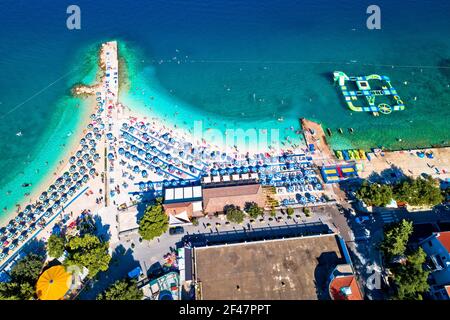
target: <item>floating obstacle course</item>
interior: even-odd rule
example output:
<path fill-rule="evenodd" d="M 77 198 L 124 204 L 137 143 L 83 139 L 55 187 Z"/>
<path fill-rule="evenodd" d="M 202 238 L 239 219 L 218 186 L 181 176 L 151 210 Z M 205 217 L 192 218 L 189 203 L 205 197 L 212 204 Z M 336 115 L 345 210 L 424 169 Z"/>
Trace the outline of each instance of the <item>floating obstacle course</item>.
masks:
<path fill-rule="evenodd" d="M 405 109 L 405 105 L 398 94 L 395 88 L 391 84 L 389 76 L 382 76 L 374 74 L 367 76 L 347 76 L 343 71 L 335 71 L 333 74 L 334 78 L 334 82 L 338 84 L 341 90 L 345 100 L 350 110 L 357 112 L 372 112 L 376 117 L 380 113 L 385 114 L 389 114 L 393 111 L 401 111 Z M 360 105 L 355 105 L 358 101 Z"/>

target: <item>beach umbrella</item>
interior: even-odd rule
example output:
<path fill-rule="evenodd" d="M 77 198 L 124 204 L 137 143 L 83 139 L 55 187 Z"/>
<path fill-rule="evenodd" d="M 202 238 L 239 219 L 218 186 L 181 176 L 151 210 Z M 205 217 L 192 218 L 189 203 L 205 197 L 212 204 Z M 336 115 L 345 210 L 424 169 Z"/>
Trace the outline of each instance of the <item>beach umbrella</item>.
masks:
<path fill-rule="evenodd" d="M 79 168 L 83 163 L 83 162 L 80 158 L 76 163 L 76 164 Z"/>
<path fill-rule="evenodd" d="M 96 153 L 96 149 L 95 148 L 91 148 L 89 151 L 90 155 L 92 155 L 92 156 Z"/>
<path fill-rule="evenodd" d="M 86 144 L 85 143 L 82 147 L 82 151 L 87 151 L 89 148 L 90 147 Z"/>
<path fill-rule="evenodd" d="M 87 126 L 87 128 L 91 130 L 93 128 L 93 124 L 89 123 Z"/>
<path fill-rule="evenodd" d="M 141 173 L 143 178 L 145 178 L 149 175 L 148 174 L 146 170 L 142 170 L 142 172 Z"/>
<path fill-rule="evenodd" d="M 84 145 L 86 143 L 86 139 L 85 138 L 81 138 L 83 139 L 80 139 L 80 145 Z"/>
<path fill-rule="evenodd" d="M 148 181 L 147 184 L 147 188 L 153 188 L 153 183 L 150 181 Z"/>
<path fill-rule="evenodd" d="M 93 159 L 97 161 L 100 157 L 100 156 L 97 152 L 95 155 L 94 153 Z"/>
<path fill-rule="evenodd" d="M 75 163 L 76 159 L 74 156 L 73 156 L 69 158 L 69 163 L 71 164 Z"/>
<path fill-rule="evenodd" d="M 146 185 L 144 182 L 139 182 L 139 188 L 140 190 L 144 190 Z"/>
<path fill-rule="evenodd" d="M 137 162 L 138 161 L 138 157 L 135 155 L 133 155 L 132 158 L 133 161 Z"/>
<path fill-rule="evenodd" d="M 214 168 L 211 172 L 212 175 L 217 175 L 218 173 L 219 172 L 215 169 Z"/>
<path fill-rule="evenodd" d="M 124 122 L 122 125 L 122 128 L 126 130 L 128 128 L 128 124 Z"/>
<path fill-rule="evenodd" d="M 172 186 L 176 186 L 180 183 L 179 182 L 178 180 L 172 180 Z"/>
<path fill-rule="evenodd" d="M 129 132 L 132 133 L 136 130 L 135 129 L 133 126 L 130 126 L 128 129 Z"/>
<path fill-rule="evenodd" d="M 73 195 L 75 191 L 74 192 L 73 188 L 70 188 L 67 193 L 68 193 L 69 196 L 72 196 Z"/>
<path fill-rule="evenodd" d="M 95 114 L 91 114 L 90 117 L 93 121 L 96 117 L 96 115 Z"/>
<path fill-rule="evenodd" d="M 78 171 L 77 173 L 76 171 L 73 175 L 73 179 L 76 180 L 78 179 L 79 175 Z"/>
<path fill-rule="evenodd" d="M 47 192 L 44 191 L 41 195 L 40 194 L 39 200 L 43 201 L 43 200 L 47 199 Z"/>
<path fill-rule="evenodd" d="M 82 178 L 82 182 L 87 182 L 89 180 L 89 176 L 88 175 L 84 175 Z"/>
<path fill-rule="evenodd" d="M 84 174 L 86 172 L 86 168 L 85 167 L 81 167 L 79 170 L 80 175 L 81 174 Z"/>
<path fill-rule="evenodd" d="M 65 179 L 69 178 L 70 176 L 69 172 L 64 172 L 63 177 Z"/>
<path fill-rule="evenodd" d="M 91 132 L 88 132 L 85 137 L 87 139 L 91 139 L 92 137 L 93 136 Z"/>
<path fill-rule="evenodd" d="M 145 151 L 142 149 L 138 149 L 138 155 L 141 156 L 145 154 Z"/>
<path fill-rule="evenodd" d="M 84 160 L 88 160 L 89 158 L 89 153 L 88 155 L 87 153 L 83 155 L 82 159 Z"/>
<path fill-rule="evenodd" d="M 128 151 L 125 152 L 125 157 L 128 158 L 132 157 L 131 156 L 131 153 Z"/>
<path fill-rule="evenodd" d="M 125 149 L 122 147 L 121 146 L 118 150 L 119 155 L 124 155 L 125 153 Z"/>
<path fill-rule="evenodd" d="M 88 168 L 92 168 L 93 167 L 93 163 L 90 159 L 86 164 L 86 165 Z"/>
<path fill-rule="evenodd" d="M 168 181 L 164 181 L 164 183 L 163 183 L 165 187 L 169 187 L 170 186 L 170 182 Z"/>
<path fill-rule="evenodd" d="M 168 153 L 166 155 L 166 159 L 169 160 L 171 160 L 172 159 L 172 155 Z"/>
<path fill-rule="evenodd" d="M 108 159 L 111 160 L 115 159 L 114 158 L 114 157 L 113 153 L 109 153 L 108 155 Z"/>
<path fill-rule="evenodd" d="M 133 171 L 137 173 L 137 172 L 141 171 L 140 170 L 138 166 L 134 166 Z"/>
<path fill-rule="evenodd" d="M 136 145 L 131 145 L 131 150 L 132 152 L 136 152 L 137 150 L 138 149 Z"/>
<path fill-rule="evenodd" d="M 97 144 L 96 143 L 95 140 L 90 140 L 89 143 L 90 146 L 93 147 Z"/>
<path fill-rule="evenodd" d="M 61 185 L 58 189 L 58 193 L 59 191 L 60 193 L 64 191 L 64 187 L 62 186 Z"/>
<path fill-rule="evenodd" d="M 72 173 L 76 171 L 76 167 L 77 166 L 73 165 L 69 168 L 69 172 Z"/>
<path fill-rule="evenodd" d="M 192 173 L 196 173 L 197 171 L 195 167 L 193 166 L 189 166 L 189 168 Z"/>
<path fill-rule="evenodd" d="M 56 210 L 60 205 L 59 202 L 55 202 L 52 207 L 52 208 Z"/>
<path fill-rule="evenodd" d="M 96 132 L 95 138 L 98 140 L 102 139 L 101 138 L 101 134 L 97 133 Z"/>
<path fill-rule="evenodd" d="M 82 183 L 79 181 L 77 181 L 75 186 L 77 190 L 78 189 L 81 187 Z"/>
<path fill-rule="evenodd" d="M 38 299 L 43 300 L 61 300 L 70 288 L 71 278 L 72 277 L 70 273 L 66 272 L 65 267 L 61 265 L 57 265 L 50 268 L 43 272 L 39 278 L 36 285 L 36 291 Z"/>
<path fill-rule="evenodd" d="M 79 158 L 82 156 L 82 151 L 77 151 L 76 153 L 76 157 Z"/>
<path fill-rule="evenodd" d="M 63 204 L 64 203 L 67 201 L 67 196 L 65 195 L 63 195 L 60 200 Z"/>

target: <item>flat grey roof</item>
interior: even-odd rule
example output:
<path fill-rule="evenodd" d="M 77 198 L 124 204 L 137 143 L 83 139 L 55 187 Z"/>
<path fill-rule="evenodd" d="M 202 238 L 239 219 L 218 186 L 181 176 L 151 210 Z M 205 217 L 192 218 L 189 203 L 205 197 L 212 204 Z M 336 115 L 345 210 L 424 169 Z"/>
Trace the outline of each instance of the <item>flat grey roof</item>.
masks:
<path fill-rule="evenodd" d="M 328 280 L 331 273 L 338 264 L 346 263 L 340 247 L 338 236 L 334 234 L 285 239 L 206 247 L 194 248 L 195 279 L 200 283 L 201 291 L 201 299 L 208 300 L 260 300 L 293 299 L 306 300 L 328 299 Z"/>

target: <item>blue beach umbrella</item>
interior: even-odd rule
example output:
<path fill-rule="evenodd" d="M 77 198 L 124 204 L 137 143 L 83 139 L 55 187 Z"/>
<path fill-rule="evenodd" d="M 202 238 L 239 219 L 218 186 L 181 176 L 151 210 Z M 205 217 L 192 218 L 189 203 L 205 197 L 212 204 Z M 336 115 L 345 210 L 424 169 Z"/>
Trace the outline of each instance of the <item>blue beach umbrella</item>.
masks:
<path fill-rule="evenodd" d="M 39 199 L 42 201 L 46 199 L 47 199 L 47 192 L 44 191 L 40 196 Z"/>
<path fill-rule="evenodd" d="M 142 170 L 141 174 L 143 178 L 145 178 L 149 175 L 148 174 L 146 170 Z"/>
<path fill-rule="evenodd" d="M 131 159 L 131 153 L 128 151 L 125 152 L 125 157 L 129 159 L 130 157 Z"/>
<path fill-rule="evenodd" d="M 83 152 L 84 151 L 87 151 L 89 148 L 90 147 L 86 144 L 85 143 L 82 147 Z"/>
<path fill-rule="evenodd" d="M 137 162 L 138 161 L 138 157 L 135 155 L 133 155 L 132 158 L 133 161 Z"/>
<path fill-rule="evenodd" d="M 83 151 L 77 151 L 76 153 L 76 157 L 79 158 L 81 157 L 83 153 L 81 152 Z"/>
<path fill-rule="evenodd" d="M 81 174 L 84 174 L 86 172 L 86 168 L 85 167 L 81 167 L 79 170 L 80 175 Z"/>
<path fill-rule="evenodd" d="M 86 164 L 86 165 L 88 168 L 92 168 L 93 167 L 93 163 L 90 159 Z"/>
<path fill-rule="evenodd" d="M 69 158 L 69 163 L 71 164 L 75 163 L 76 159 L 74 156 L 73 156 Z"/>
<path fill-rule="evenodd" d="M 92 169 L 89 170 L 89 174 L 91 175 L 95 175 L 96 171 L 93 167 Z"/>
<path fill-rule="evenodd" d="M 85 138 L 81 138 L 83 139 L 80 139 L 80 145 L 84 145 L 86 143 L 86 139 Z"/>
<path fill-rule="evenodd" d="M 113 153 L 109 153 L 108 155 L 108 159 L 111 160 L 115 159 L 114 158 L 114 157 Z"/>
<path fill-rule="evenodd" d="M 153 183 L 150 181 L 148 181 L 147 184 L 147 188 L 153 188 Z"/>
<path fill-rule="evenodd" d="M 89 180 L 89 176 L 88 175 L 84 175 L 82 178 L 82 182 L 87 182 Z"/>
<path fill-rule="evenodd" d="M 141 190 L 145 189 L 146 185 L 144 182 L 139 182 L 139 189 Z"/>
<path fill-rule="evenodd" d="M 138 166 L 134 166 L 133 171 L 137 173 L 140 172 L 140 168 Z"/>

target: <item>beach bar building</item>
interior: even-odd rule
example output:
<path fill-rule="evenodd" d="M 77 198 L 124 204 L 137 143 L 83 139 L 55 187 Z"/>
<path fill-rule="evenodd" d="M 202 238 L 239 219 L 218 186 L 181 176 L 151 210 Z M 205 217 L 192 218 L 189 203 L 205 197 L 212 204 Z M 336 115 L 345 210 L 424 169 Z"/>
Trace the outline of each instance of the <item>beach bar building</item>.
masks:
<path fill-rule="evenodd" d="M 205 214 L 212 215 L 223 212 L 225 206 L 230 205 L 240 206 L 239 207 L 244 209 L 246 202 L 255 202 L 260 207 L 265 208 L 265 198 L 261 184 L 249 184 L 247 185 L 240 185 L 203 188 L 203 205 Z"/>

